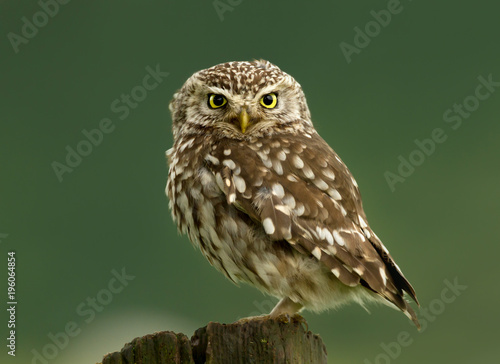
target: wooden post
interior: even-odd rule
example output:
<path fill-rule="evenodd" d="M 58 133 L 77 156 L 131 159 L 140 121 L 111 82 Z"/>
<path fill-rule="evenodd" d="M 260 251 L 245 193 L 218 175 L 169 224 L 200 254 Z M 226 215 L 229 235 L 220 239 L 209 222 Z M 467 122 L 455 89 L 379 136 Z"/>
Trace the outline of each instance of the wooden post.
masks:
<path fill-rule="evenodd" d="M 320 337 L 313 334 L 305 328 L 305 320 L 298 315 L 290 320 L 273 320 L 266 316 L 256 318 L 243 320 L 230 324 L 223 324 L 211 322 L 206 326 L 196 330 L 190 341 L 185 334 L 178 334 L 168 331 L 160 332 L 135 339 L 131 342 L 126 344 L 120 352 L 106 354 L 101 364 L 226 364 L 249 363 L 327 364 L 327 354 L 326 349 Z"/>

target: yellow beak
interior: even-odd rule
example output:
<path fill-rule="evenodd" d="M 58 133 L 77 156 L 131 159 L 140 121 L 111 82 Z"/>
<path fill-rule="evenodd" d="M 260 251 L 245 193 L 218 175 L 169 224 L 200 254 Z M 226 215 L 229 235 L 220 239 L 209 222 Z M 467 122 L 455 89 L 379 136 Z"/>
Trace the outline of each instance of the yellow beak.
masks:
<path fill-rule="evenodd" d="M 243 134 L 244 133 L 245 133 L 250 121 L 250 118 L 245 108 L 243 108 L 238 117 L 239 122 L 240 124 L 240 128 Z"/>

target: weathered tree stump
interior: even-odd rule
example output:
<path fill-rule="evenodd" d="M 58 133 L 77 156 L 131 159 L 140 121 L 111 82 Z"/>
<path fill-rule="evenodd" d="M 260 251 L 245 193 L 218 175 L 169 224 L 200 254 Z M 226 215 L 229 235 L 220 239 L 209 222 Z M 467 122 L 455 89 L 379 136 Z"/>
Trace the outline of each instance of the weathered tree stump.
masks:
<path fill-rule="evenodd" d="M 263 317 L 226 324 L 211 322 L 206 326 L 197 330 L 189 341 L 186 335 L 166 331 L 140 337 L 125 345 L 121 351 L 108 354 L 103 358 L 102 364 L 203 364 L 274 363 L 301 364 L 305 363 L 318 364 L 327 364 L 327 352 L 321 338 L 304 328 L 305 321 L 300 317 L 296 317 L 289 320 L 274 320 L 267 317 Z"/>

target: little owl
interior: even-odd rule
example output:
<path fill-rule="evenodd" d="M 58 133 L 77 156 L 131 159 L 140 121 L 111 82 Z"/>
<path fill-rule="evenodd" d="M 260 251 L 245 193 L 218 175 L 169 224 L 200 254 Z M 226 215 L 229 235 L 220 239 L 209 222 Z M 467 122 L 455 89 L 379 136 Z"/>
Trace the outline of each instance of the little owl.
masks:
<path fill-rule="evenodd" d="M 166 190 L 173 218 L 182 233 L 186 233 L 193 244 L 199 248 L 210 263 L 233 282 L 246 282 L 281 300 L 270 313 L 273 318 L 283 314 L 294 315 L 304 308 L 317 311 L 336 307 L 350 301 L 358 302 L 379 301 L 398 308 L 418 326 L 418 321 L 414 311 L 403 297 L 405 292 L 418 303 L 414 290 L 380 240 L 367 223 L 357 183 L 344 163 L 314 129 L 302 87 L 290 76 L 268 61 L 261 60 L 250 62 L 228 62 L 200 71 L 191 76 L 169 103 L 173 121 L 174 146 L 168 152 L 169 170 Z"/>

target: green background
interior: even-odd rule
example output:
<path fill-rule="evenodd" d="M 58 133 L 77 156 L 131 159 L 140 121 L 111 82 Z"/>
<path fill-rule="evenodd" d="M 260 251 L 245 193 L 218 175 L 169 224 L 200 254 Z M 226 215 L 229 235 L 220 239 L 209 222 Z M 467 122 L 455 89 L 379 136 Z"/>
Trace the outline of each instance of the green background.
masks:
<path fill-rule="evenodd" d="M 193 72 L 230 60 L 268 59 L 296 78 L 303 87 L 318 131 L 346 162 L 359 183 L 369 221 L 415 287 L 423 308 L 432 313 L 420 334 L 401 313 L 387 308 L 370 306 L 371 315 L 355 305 L 323 314 L 304 313 L 311 331 L 320 334 L 327 347 L 330 363 L 484 363 L 498 360 L 498 315 L 499 194 L 500 88 L 478 104 L 457 130 L 443 120 L 444 112 L 474 95 L 480 75 L 500 82 L 499 6 L 490 1 L 401 1 L 398 12 L 348 64 L 339 45 L 344 42 L 354 45 L 355 27 L 363 29 L 374 19 L 370 12 L 387 9 L 388 1 L 361 1 L 351 2 L 232 1 L 231 9 L 219 16 L 212 1 L 72 1 L 60 7 L 54 17 L 15 52 L 7 34 L 22 34 L 23 16 L 30 20 L 42 9 L 36 1 L 0 1 L 0 116 L 0 191 L 0 268 L 1 363 L 32 363 L 33 351 L 49 350 L 50 335 L 62 332 L 73 321 L 81 331 L 57 352 L 51 363 L 93 363 L 135 337 L 163 329 L 191 334 L 209 321 L 230 322 L 247 315 L 268 311 L 275 301 L 248 286 L 237 287 L 224 278 L 175 230 L 164 193 L 167 171 L 164 152 L 172 146 L 171 123 L 167 102 Z M 68 145 L 74 148 L 84 137 L 81 130 L 97 128 L 102 118 L 110 118 L 116 128 L 70 173 L 65 173 L 59 183 L 51 163 L 65 161 Z M 435 128 L 442 128 L 448 137 L 392 192 L 383 174 L 387 171 L 397 173 L 400 155 L 407 159 L 417 147 L 414 141 L 428 139 Z M 169 75 L 122 121 L 109 105 L 141 83 L 147 68 L 157 66 Z M 17 252 L 17 356 L 11 359 L 5 346 L 7 334 L 7 251 Z M 136 277 L 110 298 L 105 294 L 114 269 Z M 96 295 L 112 300 L 93 315 L 77 313 L 77 308 Z M 468 287 L 447 304 L 440 298 L 448 280 Z M 410 344 L 398 350 L 392 344 L 402 332 L 408 332 Z M 383 343 L 394 349 L 392 358 L 384 353 Z"/>

